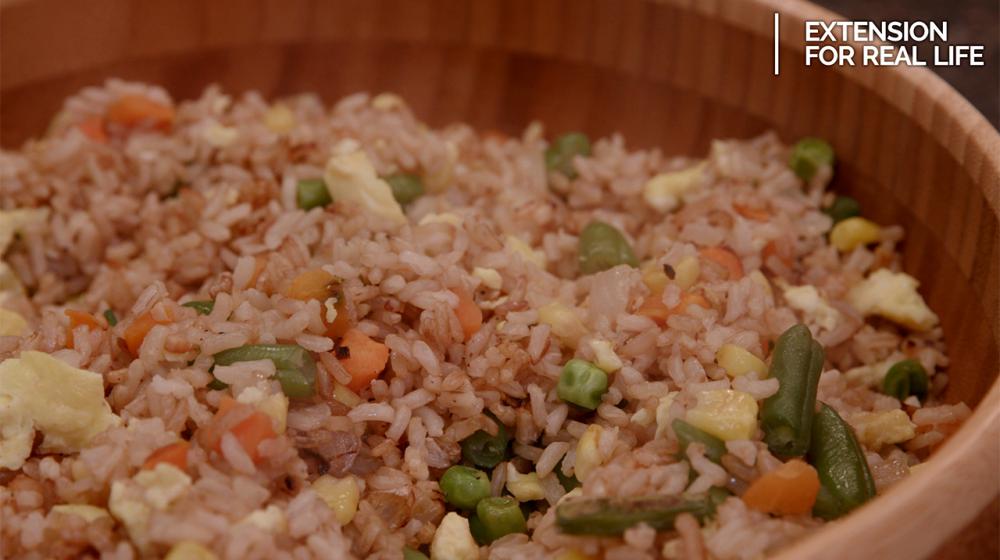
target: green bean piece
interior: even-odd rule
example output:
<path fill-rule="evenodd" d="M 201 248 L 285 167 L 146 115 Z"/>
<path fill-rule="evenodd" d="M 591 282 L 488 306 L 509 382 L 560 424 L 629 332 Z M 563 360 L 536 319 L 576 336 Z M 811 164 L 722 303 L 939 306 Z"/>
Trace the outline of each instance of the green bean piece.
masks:
<path fill-rule="evenodd" d="M 885 394 L 892 396 L 902 401 L 912 394 L 922 401 L 926 398 L 929 387 L 929 378 L 921 363 L 913 359 L 906 359 L 898 362 L 891 366 L 883 380 L 882 389 Z"/>
<path fill-rule="evenodd" d="M 198 300 L 194 301 L 190 301 L 182 304 L 182 306 L 191 308 L 201 315 L 209 315 L 212 311 L 214 307 L 214 300 Z"/>
<path fill-rule="evenodd" d="M 811 180 L 823 165 L 834 165 L 834 152 L 831 146 L 824 140 L 812 137 L 802 138 L 793 148 L 789 161 L 789 166 L 796 175 L 806 181 Z"/>
<path fill-rule="evenodd" d="M 206 387 L 211 390 L 223 390 L 229 387 L 230 385 L 220 380 L 213 375 L 212 381 Z"/>
<path fill-rule="evenodd" d="M 507 450 L 510 439 L 505 426 L 491 412 L 485 413 L 496 423 L 498 428 L 495 436 L 484 430 L 478 430 L 461 442 L 461 446 L 463 459 L 479 467 L 492 468 L 507 458 Z"/>
<path fill-rule="evenodd" d="M 589 139 L 585 134 L 577 132 L 571 132 L 557 138 L 546 150 L 544 155 L 545 165 L 548 170 L 558 172 L 570 179 L 577 178 L 577 173 L 573 162 L 576 156 L 586 157 L 591 155 L 591 148 Z"/>
<path fill-rule="evenodd" d="M 595 410 L 601 402 L 602 396 L 607 392 L 608 384 L 608 376 L 604 371 L 589 362 L 579 359 L 571 359 L 564 366 L 557 385 L 557 394 L 561 400 L 589 410 Z"/>
<path fill-rule="evenodd" d="M 817 470 L 821 486 L 813 511 L 814 515 L 827 520 L 834 519 L 846 514 L 874 497 L 876 492 L 873 478 L 862 450 L 850 426 L 830 407 L 822 403 L 812 428 L 813 434 L 808 455 L 809 461 Z"/>
<path fill-rule="evenodd" d="M 764 432 L 764 440 L 772 453 L 779 457 L 785 458 L 804 455 L 809 448 L 816 400 L 817 388 L 825 356 L 823 347 L 813 339 L 808 328 L 801 323 L 787 329 L 779 338 L 774 349 L 769 375 L 780 382 L 778 392 L 764 400 L 761 412 L 761 425 Z"/>
<path fill-rule="evenodd" d="M 712 499 L 688 500 L 675 496 L 656 495 L 650 496 L 612 498 L 583 498 L 569 499 L 556 507 L 556 524 L 563 533 L 582 535 L 603 536 L 621 535 L 628 528 L 643 523 L 657 530 L 671 530 L 677 516 L 682 513 L 691 513 L 701 520 L 711 516 L 714 512 L 715 505 Z"/>
<path fill-rule="evenodd" d="M 831 205 L 822 211 L 830 216 L 835 224 L 848 218 L 858 216 L 861 214 L 859 203 L 853 198 L 845 196 L 837 196 Z"/>
<path fill-rule="evenodd" d="M 309 210 L 315 207 L 325 206 L 331 203 L 332 199 L 326 185 L 324 180 L 320 179 L 303 179 L 298 182 L 297 187 L 297 204 L 300 209 Z"/>
<path fill-rule="evenodd" d="M 580 271 L 584 274 L 590 274 L 602 271 L 623 264 L 633 267 L 638 267 L 638 260 L 624 235 L 615 227 L 600 221 L 592 221 L 584 229 L 579 236 L 578 259 Z"/>
<path fill-rule="evenodd" d="M 428 556 L 418 550 L 408 547 L 403 547 L 403 560 L 429 560 Z"/>
<path fill-rule="evenodd" d="M 291 398 L 305 398 L 313 396 L 315 392 L 316 365 L 314 360 L 307 350 L 297 345 L 287 344 L 258 344 L 244 346 L 223 351 L 214 355 L 215 363 L 219 365 L 230 365 L 238 362 L 267 359 L 271 360 L 277 369 L 275 377 L 281 384 L 283 392 Z"/>
<path fill-rule="evenodd" d="M 487 544 L 506 535 L 514 533 L 523 533 L 527 531 L 525 517 L 516 500 L 506 496 L 504 497 L 489 497 L 480 501 L 476 507 L 476 516 L 482 525 L 482 535 Z"/>
<path fill-rule="evenodd" d="M 424 187 L 422 181 L 418 175 L 406 173 L 398 173 L 383 178 L 390 186 L 393 196 L 398 203 L 403 206 L 407 205 L 415 200 L 424 194 Z"/>
<path fill-rule="evenodd" d="M 479 501 L 490 496 L 491 491 L 490 480 L 485 472 L 465 466 L 455 465 L 446 470 L 438 483 L 447 502 L 459 508 L 471 510 L 475 508 Z"/>
<path fill-rule="evenodd" d="M 723 455 L 727 452 L 725 444 L 722 440 L 678 418 L 673 420 L 672 427 L 680 445 L 679 456 L 684 457 L 688 446 L 692 443 L 702 443 L 705 447 L 705 457 L 716 463 L 720 463 Z"/>
<path fill-rule="evenodd" d="M 109 326 L 113 326 L 117 325 L 118 321 L 117 317 L 113 310 L 108 309 L 103 312 L 103 315 L 108 322 Z"/>

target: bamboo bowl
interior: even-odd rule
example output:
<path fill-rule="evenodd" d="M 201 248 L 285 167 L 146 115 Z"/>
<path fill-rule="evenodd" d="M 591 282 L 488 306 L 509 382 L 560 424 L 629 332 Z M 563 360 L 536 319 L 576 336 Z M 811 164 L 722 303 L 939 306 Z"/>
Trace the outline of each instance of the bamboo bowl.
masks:
<path fill-rule="evenodd" d="M 952 361 L 947 399 L 976 406 L 975 413 L 923 469 L 856 513 L 782 552 L 781 558 L 861 558 L 984 555 L 996 550 L 1000 400 L 998 373 L 1000 254 L 1000 137 L 986 120 L 951 88 L 927 70 L 902 68 L 806 68 L 802 63 L 803 20 L 836 17 L 812 5 L 784 0 L 647 1 L 581 0 L 439 0 L 323 1 L 241 0 L 151 2 L 139 0 L 7 0 L 0 21 L 0 142 L 8 149 L 41 132 L 66 95 L 112 76 L 159 83 L 179 98 L 192 97 L 213 81 L 232 91 L 256 89 L 269 96 L 314 90 L 329 101 L 358 90 L 400 92 L 431 125 L 461 120 L 478 127 L 515 132 L 537 117 L 554 130 L 581 129 L 598 136 L 620 130 L 633 146 L 659 146 L 669 153 L 704 154 L 712 138 L 749 136 L 773 128 L 787 141 L 812 134 L 831 140 L 839 159 L 834 188 L 857 197 L 873 220 L 905 226 L 904 269 L 920 278 L 927 302 L 940 314 Z M 772 76 L 772 16 L 781 12 L 781 75 Z M 950 544 L 976 548 L 939 547 L 965 526 L 964 536 Z"/>

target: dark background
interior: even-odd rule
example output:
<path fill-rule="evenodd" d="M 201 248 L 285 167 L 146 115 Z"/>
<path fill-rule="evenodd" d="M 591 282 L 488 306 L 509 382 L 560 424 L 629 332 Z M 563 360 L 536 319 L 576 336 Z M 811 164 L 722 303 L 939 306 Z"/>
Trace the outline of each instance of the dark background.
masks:
<path fill-rule="evenodd" d="M 895 20 L 948 21 L 948 44 L 984 45 L 984 67 L 928 67 L 947 81 L 976 106 L 996 128 L 1000 128 L 1000 0 L 812 0 L 816 3 L 853 20 Z M 923 60 L 931 60 L 931 50 L 921 44 L 920 51 Z"/>

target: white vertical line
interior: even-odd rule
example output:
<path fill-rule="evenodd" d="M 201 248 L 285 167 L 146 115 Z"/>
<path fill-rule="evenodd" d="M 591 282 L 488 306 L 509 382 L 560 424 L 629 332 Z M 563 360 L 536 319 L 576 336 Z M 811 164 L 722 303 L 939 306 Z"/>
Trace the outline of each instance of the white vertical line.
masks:
<path fill-rule="evenodd" d="M 780 72 L 779 63 L 779 15 L 776 11 L 774 14 L 774 67 L 773 71 L 775 76 L 779 75 Z"/>

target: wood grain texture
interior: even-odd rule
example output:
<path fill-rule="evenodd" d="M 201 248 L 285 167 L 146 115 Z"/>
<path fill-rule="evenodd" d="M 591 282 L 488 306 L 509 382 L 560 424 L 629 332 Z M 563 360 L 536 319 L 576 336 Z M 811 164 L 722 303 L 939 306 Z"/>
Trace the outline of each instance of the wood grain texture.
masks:
<path fill-rule="evenodd" d="M 621 131 L 633 146 L 659 146 L 669 153 L 704 154 L 712 138 L 749 136 L 773 128 L 786 140 L 812 134 L 830 139 L 839 157 L 834 189 L 856 196 L 873 220 L 905 226 L 904 268 L 918 277 L 928 301 L 941 317 L 952 360 L 947 400 L 979 404 L 974 416 L 916 475 L 861 511 L 785 551 L 782 558 L 830 558 L 927 557 L 997 496 L 1000 447 L 1000 387 L 997 383 L 1000 333 L 1000 136 L 977 111 L 928 70 L 907 68 L 807 68 L 801 63 L 803 20 L 836 17 L 823 9 L 793 0 L 509 0 L 377 0 L 363 3 L 344 0 L 180 0 L 159 2 L 135 0 L 22 0 L 3 2 L 0 39 L 0 144 L 10 148 L 41 132 L 66 95 L 112 76 L 158 83 L 180 98 L 194 97 L 211 82 L 233 91 L 256 89 L 270 97 L 313 90 L 329 101 L 358 90 L 399 92 L 433 126 L 461 119 L 478 127 L 517 132 L 533 119 L 542 119 L 551 131 L 582 129 L 595 136 Z M 986 541 L 959 542 L 971 556 L 996 548 L 995 504 L 980 523 Z M 781 12 L 781 76 L 771 76 L 772 13 Z"/>

